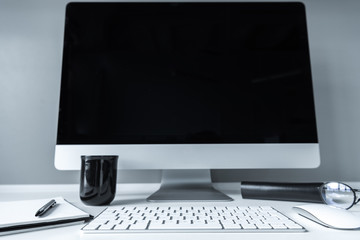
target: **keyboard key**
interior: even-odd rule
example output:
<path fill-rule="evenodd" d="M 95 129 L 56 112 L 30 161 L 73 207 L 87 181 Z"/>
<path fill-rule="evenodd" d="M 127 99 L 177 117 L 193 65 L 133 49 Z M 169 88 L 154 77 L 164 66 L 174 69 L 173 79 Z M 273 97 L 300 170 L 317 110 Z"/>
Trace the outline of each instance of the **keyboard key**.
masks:
<path fill-rule="evenodd" d="M 101 225 L 99 228 L 99 230 L 110 230 L 114 228 L 116 226 L 112 224 L 103 224 L 105 225 Z"/>
<path fill-rule="evenodd" d="M 129 226 L 129 224 L 119 224 L 115 226 L 113 230 L 126 230 Z"/>
<path fill-rule="evenodd" d="M 197 229 L 201 230 L 206 229 L 218 229 L 218 230 L 222 229 L 222 227 L 219 223 L 217 224 L 191 224 L 183 223 L 181 224 L 150 224 L 149 226 L 149 230 L 192 230 Z"/>
<path fill-rule="evenodd" d="M 145 230 L 147 228 L 148 224 L 148 222 L 136 222 L 138 223 L 131 224 L 129 228 L 131 230 Z"/>
<path fill-rule="evenodd" d="M 233 221 L 232 223 L 228 222 L 222 222 L 222 227 L 223 225 L 224 229 L 228 229 L 237 230 L 242 229 L 241 225 L 239 224 L 235 224 Z"/>
<path fill-rule="evenodd" d="M 241 224 L 241 227 L 246 230 L 257 229 L 257 227 L 253 224 L 247 223 L 249 224 Z"/>

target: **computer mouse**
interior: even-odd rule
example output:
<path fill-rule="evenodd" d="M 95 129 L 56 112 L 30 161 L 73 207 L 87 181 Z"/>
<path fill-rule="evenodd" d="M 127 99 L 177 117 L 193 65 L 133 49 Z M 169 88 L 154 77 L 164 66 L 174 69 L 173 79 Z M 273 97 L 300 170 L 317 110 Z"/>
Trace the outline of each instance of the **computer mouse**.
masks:
<path fill-rule="evenodd" d="M 292 207 L 298 214 L 315 222 L 330 228 L 346 230 L 347 229 L 360 229 L 360 215 L 355 214 L 349 210 L 342 209 L 327 205 L 323 204 L 308 204 Z"/>

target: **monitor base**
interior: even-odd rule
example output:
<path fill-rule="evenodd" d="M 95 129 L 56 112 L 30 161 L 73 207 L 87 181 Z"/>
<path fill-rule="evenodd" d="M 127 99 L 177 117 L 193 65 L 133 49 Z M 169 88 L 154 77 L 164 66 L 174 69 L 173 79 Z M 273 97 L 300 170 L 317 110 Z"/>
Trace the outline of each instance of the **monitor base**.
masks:
<path fill-rule="evenodd" d="M 161 185 L 159 190 L 147 198 L 147 201 L 153 202 L 166 201 L 232 201 L 233 199 L 221 192 L 212 187 L 211 175 L 210 170 L 162 170 L 162 176 Z"/>

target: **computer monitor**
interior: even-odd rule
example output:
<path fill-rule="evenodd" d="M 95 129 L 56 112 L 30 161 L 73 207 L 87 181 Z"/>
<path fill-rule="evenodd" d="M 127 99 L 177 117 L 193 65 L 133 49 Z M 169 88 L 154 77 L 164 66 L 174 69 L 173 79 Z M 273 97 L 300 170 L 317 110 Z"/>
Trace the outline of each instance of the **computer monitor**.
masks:
<path fill-rule="evenodd" d="M 66 12 L 57 141 L 55 155 L 55 167 L 61 170 L 80 170 L 81 155 L 119 155 L 119 169 L 163 169 L 162 188 L 151 199 L 164 200 L 182 198 L 192 200 L 230 200 L 225 196 L 211 191 L 210 169 L 287 168 L 316 168 L 320 162 L 305 11 L 304 5 L 299 3 L 188 2 L 120 2 L 116 3 L 71 3 L 67 5 Z"/>

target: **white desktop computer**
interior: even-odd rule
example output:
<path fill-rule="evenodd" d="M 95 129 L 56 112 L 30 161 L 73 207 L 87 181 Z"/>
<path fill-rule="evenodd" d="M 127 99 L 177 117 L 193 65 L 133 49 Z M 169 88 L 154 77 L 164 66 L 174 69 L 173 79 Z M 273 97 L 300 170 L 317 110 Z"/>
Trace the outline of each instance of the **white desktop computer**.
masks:
<path fill-rule="evenodd" d="M 60 170 L 80 170 L 81 155 L 118 155 L 118 169 L 163 169 L 162 188 L 148 200 L 181 200 L 222 201 L 231 199 L 211 189 L 210 169 L 236 169 L 315 168 L 320 164 L 305 10 L 304 4 L 298 3 L 188 2 L 119 2 L 115 3 L 71 3 L 67 5 L 65 26 L 58 129 L 55 159 L 55 167 Z"/>

